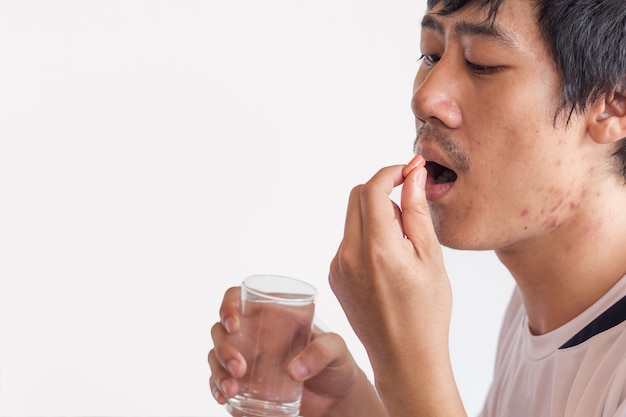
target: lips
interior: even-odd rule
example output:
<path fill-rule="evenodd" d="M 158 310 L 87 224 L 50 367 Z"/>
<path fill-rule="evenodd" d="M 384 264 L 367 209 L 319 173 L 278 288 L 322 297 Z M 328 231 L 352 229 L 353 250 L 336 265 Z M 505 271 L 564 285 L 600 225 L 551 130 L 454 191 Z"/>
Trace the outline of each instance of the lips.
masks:
<path fill-rule="evenodd" d="M 433 161 L 426 161 L 426 167 L 427 171 L 429 180 L 435 184 L 443 184 L 456 181 L 458 175 L 453 170 L 438 163 Z"/>
<path fill-rule="evenodd" d="M 468 169 L 467 159 L 461 149 L 454 144 L 448 136 L 432 131 L 427 128 L 424 128 L 419 130 L 417 139 L 414 146 L 415 153 L 423 156 L 426 162 L 425 167 L 427 171 L 427 178 L 425 186 L 426 196 L 427 200 L 433 202 L 441 199 L 446 196 L 459 177 L 457 173 L 465 173 Z M 435 138 L 435 141 L 428 138 Z"/>
<path fill-rule="evenodd" d="M 427 159 L 426 168 L 428 174 L 425 188 L 427 201 L 436 201 L 442 199 L 448 192 L 453 185 L 457 178 L 457 175 L 455 171 L 441 164 Z"/>

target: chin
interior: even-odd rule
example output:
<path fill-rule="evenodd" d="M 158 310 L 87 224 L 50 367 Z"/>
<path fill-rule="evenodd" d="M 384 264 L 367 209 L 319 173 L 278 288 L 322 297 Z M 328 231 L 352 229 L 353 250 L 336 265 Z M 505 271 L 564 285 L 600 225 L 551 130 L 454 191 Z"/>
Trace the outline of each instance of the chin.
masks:
<path fill-rule="evenodd" d="M 451 249 L 460 250 L 471 250 L 478 251 L 494 249 L 494 245 L 489 243 L 490 241 L 473 227 L 466 224 L 452 224 L 455 222 L 443 222 L 435 216 L 433 216 L 433 223 L 436 235 L 441 245 Z"/>

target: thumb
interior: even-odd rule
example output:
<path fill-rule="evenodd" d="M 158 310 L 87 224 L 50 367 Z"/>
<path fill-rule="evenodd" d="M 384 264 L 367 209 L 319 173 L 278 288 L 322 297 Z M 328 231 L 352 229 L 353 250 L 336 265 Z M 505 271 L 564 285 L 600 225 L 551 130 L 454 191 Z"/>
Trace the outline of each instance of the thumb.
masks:
<path fill-rule="evenodd" d="M 427 172 L 425 167 L 423 158 L 419 155 L 406 167 L 415 166 L 411 171 L 405 170 L 405 179 L 402 190 L 401 199 L 402 221 L 404 233 L 420 254 L 432 247 L 439 247 L 439 243 L 436 235 L 434 229 L 427 200 L 425 194 L 425 187 L 427 176 Z M 415 159 L 419 159 L 416 165 Z"/>
<path fill-rule="evenodd" d="M 353 363 L 352 358 L 343 339 L 335 333 L 321 333 L 316 335 L 308 346 L 295 358 L 288 365 L 288 372 L 296 381 L 304 381 L 312 378 L 324 371 L 336 372 L 340 374 L 352 375 L 352 372 L 346 371 Z"/>

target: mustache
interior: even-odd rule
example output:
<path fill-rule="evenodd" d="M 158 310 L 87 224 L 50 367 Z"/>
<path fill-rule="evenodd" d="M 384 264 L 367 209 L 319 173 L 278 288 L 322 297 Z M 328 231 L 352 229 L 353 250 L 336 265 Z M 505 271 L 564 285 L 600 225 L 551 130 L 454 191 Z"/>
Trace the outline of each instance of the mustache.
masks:
<path fill-rule="evenodd" d="M 428 125 L 423 125 L 417 132 L 416 138 L 413 145 L 415 151 L 419 150 L 420 145 L 420 141 L 427 140 L 437 143 L 438 147 L 446 154 L 447 158 L 453 162 L 456 170 L 460 171 L 462 173 L 468 173 L 470 170 L 470 161 L 469 157 L 463 148 L 455 142 L 452 139 L 449 134 L 440 130 L 437 130 Z"/>

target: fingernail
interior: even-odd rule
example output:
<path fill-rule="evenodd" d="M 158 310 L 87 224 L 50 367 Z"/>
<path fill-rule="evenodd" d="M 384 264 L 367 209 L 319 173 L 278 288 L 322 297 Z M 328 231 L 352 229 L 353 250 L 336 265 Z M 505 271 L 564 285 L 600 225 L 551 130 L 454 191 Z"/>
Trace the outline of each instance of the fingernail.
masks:
<path fill-rule="evenodd" d="M 223 324 L 229 334 L 230 334 L 233 332 L 235 324 L 235 321 L 233 317 L 227 317 L 226 319 L 225 317 Z"/>
<path fill-rule="evenodd" d="M 226 393 L 226 389 L 228 388 L 228 384 L 227 380 L 223 380 L 219 382 L 219 387 L 221 391 L 225 396 Z"/>
<path fill-rule="evenodd" d="M 218 400 L 221 394 L 219 388 L 216 386 L 214 386 L 211 391 L 213 396 L 216 400 Z"/>
<path fill-rule="evenodd" d="M 310 372 L 309 368 L 305 365 L 303 361 L 299 359 L 297 359 L 292 362 L 290 369 L 293 376 L 294 377 L 298 380 L 302 380 L 306 378 L 310 373 Z"/>
<path fill-rule="evenodd" d="M 233 395 L 233 391 L 232 393 L 234 381 L 230 379 L 222 380 L 220 384 L 222 392 L 225 397 L 229 397 Z"/>
<path fill-rule="evenodd" d="M 236 376 L 236 372 L 239 366 L 239 363 L 234 359 L 229 360 L 226 365 L 227 369 L 231 375 Z"/>

